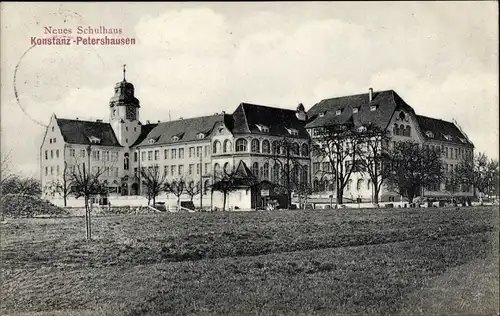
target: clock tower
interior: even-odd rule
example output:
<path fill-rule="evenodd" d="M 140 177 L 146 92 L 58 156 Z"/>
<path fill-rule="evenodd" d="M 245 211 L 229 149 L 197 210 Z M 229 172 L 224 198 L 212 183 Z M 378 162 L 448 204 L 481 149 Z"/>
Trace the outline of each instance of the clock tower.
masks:
<path fill-rule="evenodd" d="M 114 94 L 109 103 L 110 111 L 110 123 L 120 144 L 125 147 L 130 147 L 137 139 L 141 131 L 141 124 L 139 121 L 139 111 L 140 105 L 139 101 L 134 94 L 134 85 L 126 81 L 125 73 L 126 74 L 125 65 L 123 65 L 123 80 L 115 85 Z"/>

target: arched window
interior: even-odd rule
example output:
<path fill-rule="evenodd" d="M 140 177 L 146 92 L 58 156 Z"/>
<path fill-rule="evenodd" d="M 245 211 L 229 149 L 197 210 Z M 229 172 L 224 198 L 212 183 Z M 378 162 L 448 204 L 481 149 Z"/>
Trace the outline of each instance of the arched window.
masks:
<path fill-rule="evenodd" d="M 407 125 L 409 126 L 406 126 L 405 132 L 405 136 L 411 137 L 411 126 Z"/>
<path fill-rule="evenodd" d="M 219 176 L 221 171 L 220 168 L 220 167 L 219 163 L 215 163 L 214 165 L 213 172 L 214 170 L 214 175 L 217 176 Z"/>
<path fill-rule="evenodd" d="M 395 123 L 393 127 L 393 135 L 399 135 L 399 129 L 397 124 Z"/>
<path fill-rule="evenodd" d="M 231 149 L 231 147 L 232 145 L 230 140 L 225 140 L 223 144 L 223 151 L 224 153 L 229 152 L 233 151 Z"/>
<path fill-rule="evenodd" d="M 352 179 L 349 179 L 347 183 L 346 189 L 348 190 L 346 191 L 350 191 L 352 186 Z"/>
<path fill-rule="evenodd" d="M 319 180 L 317 179 L 315 179 L 313 183 L 313 190 L 316 192 L 318 192 L 320 188 L 319 187 Z"/>
<path fill-rule="evenodd" d="M 270 152 L 270 144 L 268 140 L 263 140 L 262 145 L 262 153 L 264 153 L 269 154 Z"/>
<path fill-rule="evenodd" d="M 305 157 L 308 156 L 309 156 L 309 149 L 307 144 L 303 144 L 301 147 L 301 155 Z"/>
<path fill-rule="evenodd" d="M 268 163 L 264 163 L 263 170 L 263 179 L 264 179 L 268 180 L 269 178 L 269 165 Z"/>
<path fill-rule="evenodd" d="M 209 180 L 205 180 L 203 190 L 205 194 L 208 192 L 210 184 Z"/>
<path fill-rule="evenodd" d="M 273 141 L 272 144 L 272 154 L 277 155 L 279 154 L 279 145 L 278 141 Z"/>
<path fill-rule="evenodd" d="M 236 152 L 246 152 L 247 150 L 247 140 L 243 139 L 238 139 L 236 142 Z"/>
<path fill-rule="evenodd" d="M 356 186 L 357 191 L 360 191 L 362 187 L 363 181 L 364 180 L 360 179 L 357 181 L 357 188 Z"/>
<path fill-rule="evenodd" d="M 404 136 L 404 129 L 405 129 L 403 124 L 402 123 L 399 127 L 399 135 Z"/>
<path fill-rule="evenodd" d="M 292 155 L 297 156 L 299 156 L 300 148 L 299 144 L 295 143 L 293 143 L 292 146 Z"/>
<path fill-rule="evenodd" d="M 307 183 L 308 181 L 308 171 L 304 168 L 302 172 L 301 184 L 302 183 Z"/>
<path fill-rule="evenodd" d="M 251 152 L 258 153 L 260 152 L 260 143 L 258 139 L 253 139 L 251 142 Z"/>
<path fill-rule="evenodd" d="M 129 155 L 130 154 L 126 153 L 124 155 L 125 159 L 124 157 L 124 170 L 129 170 Z"/>
<path fill-rule="evenodd" d="M 217 154 L 221 153 L 221 145 L 220 141 L 216 140 L 215 142 L 214 140 L 213 147 L 213 154 Z"/>
<path fill-rule="evenodd" d="M 227 161 L 224 165 L 224 171 L 225 173 L 229 173 L 231 172 L 230 167 L 229 161 L 228 163 Z"/>
<path fill-rule="evenodd" d="M 252 166 L 252 174 L 256 177 L 258 178 L 259 176 L 259 164 L 256 162 L 254 162 Z"/>

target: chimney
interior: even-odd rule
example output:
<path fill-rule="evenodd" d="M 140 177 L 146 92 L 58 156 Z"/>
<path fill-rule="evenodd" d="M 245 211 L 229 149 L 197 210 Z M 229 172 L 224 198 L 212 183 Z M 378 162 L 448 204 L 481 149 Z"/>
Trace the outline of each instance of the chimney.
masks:
<path fill-rule="evenodd" d="M 225 115 L 225 111 L 222 111 L 222 115 Z"/>
<path fill-rule="evenodd" d="M 101 119 L 96 119 L 96 122 L 102 123 L 104 121 Z"/>
<path fill-rule="evenodd" d="M 372 102 L 373 98 L 373 89 L 371 88 L 369 88 L 369 102 Z"/>
<path fill-rule="evenodd" d="M 150 124 L 150 121 L 148 120 L 146 120 L 146 124 Z"/>

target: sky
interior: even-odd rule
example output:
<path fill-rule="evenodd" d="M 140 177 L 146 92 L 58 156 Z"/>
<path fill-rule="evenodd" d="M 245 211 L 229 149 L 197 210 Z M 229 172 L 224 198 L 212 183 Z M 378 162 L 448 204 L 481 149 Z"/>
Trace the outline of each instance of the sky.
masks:
<path fill-rule="evenodd" d="M 499 127 L 498 2 L 449 2 L 259 2 L 207 3 L 1 3 L 1 64 L 1 154 L 9 153 L 12 167 L 16 172 L 35 176 L 39 174 L 39 152 L 45 129 L 53 112 L 60 118 L 109 119 L 109 103 L 115 83 L 122 80 L 122 65 L 127 64 L 127 80 L 135 85 L 136 96 L 141 102 L 140 116 L 141 122 L 192 117 L 225 111 L 231 114 L 240 102 L 246 102 L 292 109 L 302 102 L 307 109 L 323 99 L 368 92 L 370 86 L 376 91 L 394 89 L 418 114 L 450 121 L 455 119 L 479 151 L 498 160 Z M 32 46 L 30 38 L 52 36 L 43 33 L 48 26 L 57 29 L 71 29 L 74 38 L 78 27 L 100 27 L 122 29 L 122 37 L 135 38 L 136 45 L 114 46 Z"/>

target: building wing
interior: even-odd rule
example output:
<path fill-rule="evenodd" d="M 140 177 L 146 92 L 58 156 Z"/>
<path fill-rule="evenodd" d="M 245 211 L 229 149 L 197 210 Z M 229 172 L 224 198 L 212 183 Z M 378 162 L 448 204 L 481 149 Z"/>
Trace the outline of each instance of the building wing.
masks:
<path fill-rule="evenodd" d="M 65 119 L 56 118 L 57 122 L 64 140 L 67 144 L 80 144 L 84 145 L 97 144 L 103 146 L 111 146 L 122 147 L 119 143 L 115 134 L 110 124 L 109 123 L 99 122 Z"/>

